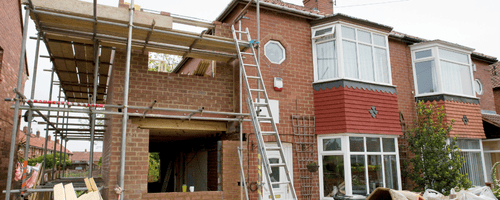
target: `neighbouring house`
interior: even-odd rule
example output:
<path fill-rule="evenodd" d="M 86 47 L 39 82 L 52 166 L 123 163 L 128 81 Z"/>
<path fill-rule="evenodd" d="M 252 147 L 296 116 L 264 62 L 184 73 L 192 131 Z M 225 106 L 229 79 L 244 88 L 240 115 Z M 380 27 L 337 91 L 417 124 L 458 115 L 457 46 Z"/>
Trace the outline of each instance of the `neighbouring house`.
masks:
<path fill-rule="evenodd" d="M 88 150 L 86 148 L 85 151 L 77 151 L 73 152 L 73 155 L 71 159 L 71 168 L 69 169 L 82 170 L 88 170 L 89 168 L 89 160 L 90 152 L 86 151 Z M 99 169 L 98 163 L 100 158 L 102 157 L 102 152 L 94 152 L 93 159 L 93 169 Z"/>
<path fill-rule="evenodd" d="M 0 102 L 0 135 L 2 136 L 0 140 L 0 181 L 0 188 L 5 189 L 7 177 L 10 150 L 12 134 L 12 127 L 14 116 L 14 110 L 10 108 L 13 103 L 4 101 L 3 98 L 11 98 L 15 97 L 13 90 L 17 85 L 21 49 L 22 43 L 23 27 L 21 7 L 21 3 L 18 1 L 2 1 L 2 9 L 0 9 L 0 20 L 1 18 L 0 28 L 0 92 L 2 99 Z M 28 75 L 26 61 L 25 63 L 25 69 L 23 75 L 24 75 L 22 83 L 21 90 L 24 90 L 24 83 Z M 0 199 L 5 199 L 5 194 L 0 192 Z M 18 135 L 22 134 L 18 127 Z"/>
<path fill-rule="evenodd" d="M 403 133 L 416 117 L 415 106 L 416 101 L 434 102 L 445 108 L 447 122 L 455 121 L 451 136 L 459 136 L 459 146 L 466 161 L 460 172 L 466 173 L 474 185 L 484 185 L 487 180 L 487 169 L 491 166 L 485 150 L 500 151 L 500 146 L 486 145 L 495 135 L 500 123 L 486 116 L 497 117 L 491 69 L 497 58 L 476 52 L 471 48 L 443 40 L 429 40 L 398 32 L 389 26 L 333 12 L 333 2 L 329 0 L 303 0 L 304 7 L 275 0 L 260 0 L 260 67 L 272 110 L 298 199 L 332 199 L 338 189 L 347 196 L 366 196 L 378 187 L 403 189 L 401 162 L 409 156 L 404 150 L 407 142 L 402 137 Z M 103 137 L 102 174 L 104 188 L 101 192 L 104 199 L 115 199 L 119 197 L 114 189 L 119 182 L 124 181 L 124 199 L 164 199 L 175 198 L 198 199 L 242 199 L 241 172 L 246 176 L 250 199 L 258 199 L 261 192 L 264 199 L 270 199 L 270 193 L 266 186 L 259 190 L 259 184 L 270 185 L 264 180 L 259 180 L 260 169 L 257 143 L 251 122 L 231 118 L 233 113 L 248 113 L 246 83 L 241 84 L 239 59 L 230 58 L 223 63 L 224 55 L 214 56 L 202 48 L 224 51 L 232 47 L 210 45 L 210 41 L 190 35 L 194 42 L 181 36 L 158 38 L 159 32 L 149 34 L 141 29 L 134 38 L 131 54 L 126 138 L 122 138 L 123 116 L 116 113 L 126 110 L 108 105 L 124 105 L 124 91 L 127 56 L 127 50 L 114 42 L 123 42 L 124 34 L 112 40 L 100 34 L 105 46 L 100 58 L 107 63 L 102 69 L 98 102 L 105 102 L 106 116 L 105 131 L 98 136 Z M 222 38 L 230 44 L 233 37 L 230 26 L 237 25 L 248 29 L 254 40 L 257 35 L 255 2 L 239 15 L 249 0 L 232 0 L 213 23 L 213 27 L 202 34 L 204 38 Z M 149 70 L 147 50 L 162 50 L 162 43 L 174 44 L 170 51 L 179 54 L 175 49 L 189 42 L 183 55 L 197 58 L 185 58 L 171 73 Z M 84 54 L 81 47 L 90 48 L 91 43 L 90 22 L 85 34 L 69 43 L 57 34 L 47 36 L 58 60 L 74 59 L 74 55 L 60 49 L 74 49 L 76 55 Z M 63 89 L 70 100 L 88 101 L 88 91 L 76 91 L 61 81 Z M 291 199 L 291 192 L 287 185 L 274 186 L 276 199 Z M 283 168 L 272 167 L 272 178 L 277 181 L 286 180 Z M 157 21 L 170 21 L 168 12 L 153 15 Z M 314 162 L 319 165 L 319 172 L 308 172 L 307 165 Z M 280 155 L 269 153 L 269 162 L 280 163 Z M 195 187 L 195 193 L 180 193 L 184 185 Z M 167 32 L 171 27 L 153 23 L 151 27 Z M 137 8 L 135 16 L 151 16 Z M 51 30 L 61 34 L 78 34 L 71 31 Z M 259 117 L 270 117 L 268 110 L 262 110 Z M 128 9 L 127 5 L 121 0 L 117 9 Z M 227 116 L 222 117 L 208 111 L 225 112 Z M 273 143 L 276 139 L 265 136 L 264 142 Z M 79 152 L 74 152 L 73 160 L 87 160 L 78 158 Z M 245 56 L 243 63 L 250 63 L 250 56 Z M 61 67 L 64 62 L 55 62 L 55 68 Z M 165 110 L 146 110 L 153 106 Z M 124 158 L 125 166 L 120 166 L 120 158 Z M 120 172 L 124 172 L 124 178 L 120 180 Z M 148 44 L 148 38 L 156 41 Z"/>
<path fill-rule="evenodd" d="M 30 148 L 28 157 L 31 159 L 40 156 L 44 155 L 45 138 L 40 136 L 40 131 L 37 131 L 36 134 L 32 134 L 30 140 Z M 47 147 L 47 154 L 51 154 L 54 153 L 54 144 L 56 148 L 55 152 L 60 153 L 62 147 L 62 152 L 63 152 L 68 155 L 68 160 L 71 160 L 73 153 L 61 144 L 60 144 L 59 140 L 54 141 L 52 140 L 50 135 L 48 136 Z M 23 134 L 19 135 L 20 141 L 26 141 L 26 136 L 23 132 Z M 20 154 L 24 155 L 25 148 L 20 148 L 19 150 Z"/>

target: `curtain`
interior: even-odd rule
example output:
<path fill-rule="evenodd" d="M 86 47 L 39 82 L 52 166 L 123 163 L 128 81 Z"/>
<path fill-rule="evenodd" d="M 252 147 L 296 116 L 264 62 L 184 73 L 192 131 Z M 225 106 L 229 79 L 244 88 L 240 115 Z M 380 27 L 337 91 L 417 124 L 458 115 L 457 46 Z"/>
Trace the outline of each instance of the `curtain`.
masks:
<path fill-rule="evenodd" d="M 443 90 L 445 92 L 460 94 L 462 94 L 462 83 L 460 80 L 461 77 L 460 72 L 460 67 L 455 64 L 448 62 L 444 61 L 440 61 L 441 67 L 442 80 Z"/>
<path fill-rule="evenodd" d="M 461 151 L 460 155 L 465 158 L 465 162 L 463 166 L 460 170 L 461 174 L 467 174 L 468 177 L 472 184 L 472 185 L 479 186 L 484 186 L 485 183 L 484 178 L 482 163 L 480 152 L 473 152 Z"/>
<path fill-rule="evenodd" d="M 356 48 L 356 43 L 344 40 L 343 43 L 343 52 L 344 66 L 345 76 L 350 78 L 354 78 L 358 79 L 357 57 Z"/>
<path fill-rule="evenodd" d="M 397 189 L 398 189 L 398 179 L 397 170 L 396 155 L 386 155 L 384 156 L 385 180 L 386 184 L 386 188 Z"/>
<path fill-rule="evenodd" d="M 330 42 L 326 42 L 317 44 L 316 43 L 317 65 L 318 80 L 330 79 L 339 77 L 338 76 L 338 72 L 336 52 L 335 45 L 335 41 L 328 41 Z"/>
<path fill-rule="evenodd" d="M 389 83 L 389 67 L 387 57 L 387 50 L 385 49 L 379 48 L 375 48 L 375 53 L 376 79 L 377 82 L 388 83 Z"/>
<path fill-rule="evenodd" d="M 360 66 L 360 75 L 361 75 L 360 79 L 362 80 L 371 81 L 375 81 L 374 77 L 374 73 L 372 48 L 371 46 L 359 44 L 359 48 Z"/>

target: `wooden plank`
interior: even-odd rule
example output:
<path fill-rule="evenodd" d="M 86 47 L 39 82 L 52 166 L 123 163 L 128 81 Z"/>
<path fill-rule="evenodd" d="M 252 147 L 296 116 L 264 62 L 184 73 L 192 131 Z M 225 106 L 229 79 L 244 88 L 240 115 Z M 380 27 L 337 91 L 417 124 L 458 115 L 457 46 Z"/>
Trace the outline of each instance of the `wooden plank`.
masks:
<path fill-rule="evenodd" d="M 186 120 L 169 119 L 147 118 L 131 118 L 133 124 L 137 124 L 139 128 L 149 129 L 153 128 L 158 129 L 162 129 L 185 130 L 190 130 L 211 131 L 227 131 L 227 122 L 204 121 L 190 120 L 192 121 Z"/>
<path fill-rule="evenodd" d="M 84 178 L 84 181 L 87 188 L 89 192 L 92 192 L 93 190 L 92 185 L 91 187 L 90 182 L 88 178 Z"/>
<path fill-rule="evenodd" d="M 94 191 L 98 191 L 98 189 L 96 185 L 95 180 L 92 178 L 90 178 L 89 181 L 91 186 L 93 190 Z"/>
<path fill-rule="evenodd" d="M 78 199 L 76 194 L 72 183 L 71 183 L 64 185 L 65 190 L 65 194 L 66 200 L 76 200 Z"/>
<path fill-rule="evenodd" d="M 65 200 L 65 198 L 63 184 L 61 183 L 54 185 L 53 190 L 54 188 L 54 200 Z"/>
<path fill-rule="evenodd" d="M 78 59 L 85 60 L 85 46 L 79 45 L 74 45 L 75 55 L 76 58 Z M 79 72 L 86 72 L 87 70 L 87 62 L 79 61 L 77 61 L 76 64 L 77 64 L 77 68 Z M 87 83 L 87 79 L 86 75 L 82 74 L 79 74 L 79 79 L 81 83 Z"/>

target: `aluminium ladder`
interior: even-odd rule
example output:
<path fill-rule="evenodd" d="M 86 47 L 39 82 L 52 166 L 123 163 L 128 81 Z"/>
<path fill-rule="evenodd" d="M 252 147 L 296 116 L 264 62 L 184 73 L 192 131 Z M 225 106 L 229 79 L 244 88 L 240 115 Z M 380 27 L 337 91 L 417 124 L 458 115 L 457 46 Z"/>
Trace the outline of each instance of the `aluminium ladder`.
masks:
<path fill-rule="evenodd" d="M 234 25 L 232 25 L 232 32 L 236 47 L 241 70 L 243 75 L 248 94 L 247 102 L 258 145 L 258 150 L 262 156 L 262 162 L 264 170 L 263 174 L 267 181 L 271 199 L 276 200 L 273 185 L 281 185 L 285 184 L 289 186 L 293 199 L 296 200 L 297 198 L 290 172 L 286 163 L 283 146 L 280 139 L 275 121 L 270 107 L 268 94 L 267 94 L 261 72 L 259 62 L 256 55 L 254 44 L 259 44 L 256 41 L 251 39 L 248 28 L 243 31 L 239 30 L 235 30 Z M 278 182 L 272 182 L 270 175 L 273 167 L 284 168 L 286 176 L 286 180 Z M 237 34 L 243 34 L 247 35 L 247 41 L 250 45 L 251 52 L 240 52 L 240 43 L 242 42 L 237 39 Z M 271 164 L 268 158 L 268 152 L 272 151 L 278 151 L 280 156 L 280 162 Z M 275 136 L 277 146 L 266 146 L 264 141 L 263 136 Z M 246 60 L 253 60 L 253 64 L 248 64 L 243 62 L 243 54 L 254 58 Z M 262 131 L 263 122 L 271 125 L 273 131 Z M 263 117 L 259 116 L 258 111 L 260 114 L 260 108 L 266 108 L 269 116 Z M 255 68 L 254 73 L 256 72 L 256 76 L 249 76 L 247 73 L 247 67 Z M 253 80 L 257 81 L 257 88 L 251 88 L 248 80 Z M 252 93 L 257 95 L 256 103 L 254 102 Z M 264 98 L 264 102 L 261 102 L 260 98 L 261 94 Z"/>

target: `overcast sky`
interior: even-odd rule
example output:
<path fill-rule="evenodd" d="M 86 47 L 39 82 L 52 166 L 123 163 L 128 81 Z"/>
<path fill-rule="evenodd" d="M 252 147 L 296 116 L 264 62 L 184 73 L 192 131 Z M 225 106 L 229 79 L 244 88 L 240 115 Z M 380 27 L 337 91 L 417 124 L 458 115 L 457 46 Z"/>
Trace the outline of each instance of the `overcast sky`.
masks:
<path fill-rule="evenodd" d="M 334 11 L 390 26 L 396 31 L 427 39 L 439 39 L 474 48 L 481 53 L 500 58 L 500 17 L 498 16 L 499 0 L 480 0 L 476 1 L 454 0 L 408 0 L 404 1 L 392 0 L 337 0 Z M 146 9 L 169 12 L 174 14 L 193 17 L 209 21 L 213 21 L 223 10 L 229 4 L 230 0 L 171 0 L 167 1 L 161 0 L 135 0 L 135 3 Z M 48 58 L 40 58 L 35 99 L 49 99 L 50 72 L 44 72 L 43 69 L 50 69 L 52 65 Z M 28 61 L 30 69 L 30 79 L 26 82 L 25 95 L 30 98 L 33 64 L 35 52 L 36 40 L 29 40 L 27 45 Z M 89 142 L 81 141 L 73 141 L 68 143 L 68 149 L 72 151 L 82 151 L 89 148 Z M 98 0 L 98 3 L 113 6 L 117 6 L 119 0 Z M 198 28 L 191 28 L 174 24 L 174 28 L 192 31 L 201 32 Z M 30 21 L 29 36 L 37 36 L 33 21 Z M 40 130 L 45 136 L 44 125 L 34 125 L 33 131 Z M 297 5 L 302 5 L 302 0 L 282 0 Z M 53 100 L 57 99 L 58 86 L 54 86 Z M 48 55 L 44 45 L 40 49 L 40 55 Z M 102 151 L 102 143 L 97 142 L 95 151 Z M 75 120 L 69 123 L 79 122 Z M 22 126 L 27 125 L 23 121 Z"/>

